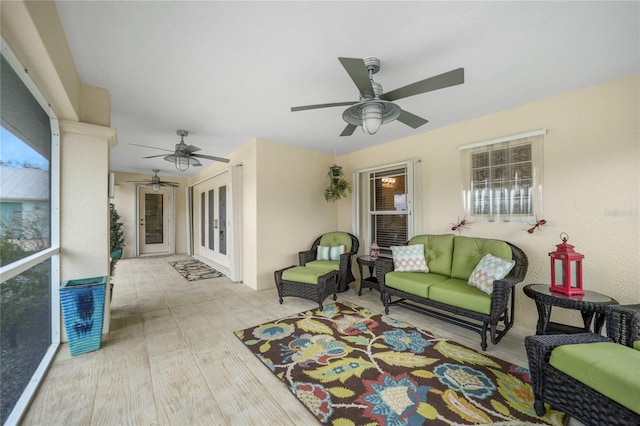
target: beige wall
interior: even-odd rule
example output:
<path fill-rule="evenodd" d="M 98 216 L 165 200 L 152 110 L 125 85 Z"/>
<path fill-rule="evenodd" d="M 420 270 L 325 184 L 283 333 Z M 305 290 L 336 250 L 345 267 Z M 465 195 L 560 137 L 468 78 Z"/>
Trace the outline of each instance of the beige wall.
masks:
<path fill-rule="evenodd" d="M 242 165 L 242 228 L 243 283 L 256 291 L 274 287 L 273 271 L 297 263 L 297 252 L 308 248 L 317 236 L 337 227 L 336 205 L 327 204 L 322 195 L 327 183 L 326 174 L 332 158 L 324 154 L 259 139 L 254 139 L 229 155 L 230 164 L 214 163 L 190 179 L 190 185 L 211 176 L 232 165 Z"/>
<path fill-rule="evenodd" d="M 544 145 L 544 179 L 543 212 L 548 224 L 533 234 L 526 233 L 527 224 L 501 224 L 473 223 L 462 235 L 497 238 L 507 240 L 521 247 L 528 255 L 530 264 L 525 283 L 548 283 L 550 278 L 548 253 L 560 242 L 559 233 L 566 232 L 577 251 L 585 255 L 584 266 L 585 288 L 610 295 L 622 303 L 638 303 L 640 299 L 640 252 L 639 199 L 640 192 L 639 75 L 628 77 L 415 136 L 343 156 L 339 160 L 347 172 L 418 157 L 422 162 L 423 233 L 450 233 L 451 222 L 464 215 L 461 200 L 461 159 L 458 147 L 470 143 L 547 128 Z M 523 294 L 520 283 L 516 296 L 516 325 L 532 331 L 537 317 L 534 303 Z M 340 228 L 351 228 L 351 204 L 340 205 Z M 559 309 L 551 318 L 580 324 L 579 314 Z"/>

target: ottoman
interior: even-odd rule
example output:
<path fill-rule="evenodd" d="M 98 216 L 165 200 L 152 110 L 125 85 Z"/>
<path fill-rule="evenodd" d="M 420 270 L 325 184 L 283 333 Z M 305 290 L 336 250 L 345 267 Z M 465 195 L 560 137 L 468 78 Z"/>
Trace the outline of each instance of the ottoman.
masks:
<path fill-rule="evenodd" d="M 328 272 L 320 271 L 314 268 L 294 265 L 287 268 L 275 271 L 274 275 L 279 297 L 280 304 L 283 304 L 283 297 L 291 296 L 303 298 L 317 302 L 321 311 L 323 308 L 323 302 L 329 295 L 333 294 L 333 300 L 337 300 L 338 284 L 338 271 L 332 271 Z"/>

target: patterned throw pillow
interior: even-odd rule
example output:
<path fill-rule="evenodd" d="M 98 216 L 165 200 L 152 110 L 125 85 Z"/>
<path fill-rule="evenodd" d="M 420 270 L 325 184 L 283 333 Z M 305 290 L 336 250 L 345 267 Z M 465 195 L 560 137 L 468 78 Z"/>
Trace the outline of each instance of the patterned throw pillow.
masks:
<path fill-rule="evenodd" d="M 317 246 L 317 255 L 316 260 L 340 260 L 340 255 L 346 253 L 346 245 L 341 245 L 332 247 L 322 246 Z"/>
<path fill-rule="evenodd" d="M 413 244 L 415 245 L 401 246 L 392 246 L 391 248 L 395 271 L 402 272 L 429 272 L 429 271 L 424 253 L 424 244 Z"/>
<path fill-rule="evenodd" d="M 477 288 L 490 295 L 493 293 L 493 281 L 504 278 L 511 270 L 515 264 L 515 260 L 506 260 L 487 253 L 481 260 L 475 268 L 469 278 L 468 283 L 469 284 Z"/>

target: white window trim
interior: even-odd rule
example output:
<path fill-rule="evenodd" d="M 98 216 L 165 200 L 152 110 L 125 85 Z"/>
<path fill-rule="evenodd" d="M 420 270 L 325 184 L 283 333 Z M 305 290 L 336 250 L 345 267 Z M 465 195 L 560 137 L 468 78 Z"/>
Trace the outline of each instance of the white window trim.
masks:
<path fill-rule="evenodd" d="M 532 221 L 536 221 L 543 217 L 542 200 L 543 202 L 543 153 L 544 137 L 540 142 L 532 145 L 533 150 L 532 157 L 533 206 L 531 215 L 512 215 L 508 214 L 502 215 L 497 221 L 493 216 L 487 215 L 473 215 L 471 208 L 470 168 L 470 164 L 465 160 L 467 153 L 462 154 L 462 180 L 461 184 L 462 190 L 462 199 L 463 209 L 466 215 L 467 220 L 481 222 L 504 223 L 528 223 Z M 464 145 L 459 147 L 460 152 L 471 151 L 479 148 L 541 136 L 547 135 L 547 129 L 540 129 L 532 131 Z"/>
<path fill-rule="evenodd" d="M 51 344 L 44 355 L 26 387 L 7 418 L 4 424 L 18 424 L 26 410 L 60 345 L 60 301 L 59 296 L 60 276 L 60 135 L 58 119 L 49 104 L 31 79 L 24 67 L 10 48 L 5 39 L 1 37 L 1 44 L 2 54 L 37 101 L 50 118 L 52 147 L 49 166 L 50 174 L 50 244 L 49 248 L 19 261 L 5 266 L 0 269 L 0 281 L 7 280 L 40 263 L 50 260 L 51 327 Z"/>
<path fill-rule="evenodd" d="M 372 172 L 381 171 L 398 167 L 406 167 L 407 171 L 407 235 L 408 239 L 420 234 L 422 229 L 421 212 L 422 207 L 421 194 L 421 160 L 417 159 L 413 159 L 396 163 L 386 164 L 355 171 L 352 175 L 352 187 L 354 196 L 352 198 L 352 233 L 358 237 L 361 242 L 360 246 L 360 250 L 367 253 L 372 242 L 368 232 L 363 236 L 359 234 L 362 227 L 361 215 L 362 209 L 359 201 L 362 193 L 365 189 L 361 189 L 360 180 L 363 174 L 368 174 Z M 367 187 L 365 204 L 368 205 L 369 199 L 368 185 Z"/>

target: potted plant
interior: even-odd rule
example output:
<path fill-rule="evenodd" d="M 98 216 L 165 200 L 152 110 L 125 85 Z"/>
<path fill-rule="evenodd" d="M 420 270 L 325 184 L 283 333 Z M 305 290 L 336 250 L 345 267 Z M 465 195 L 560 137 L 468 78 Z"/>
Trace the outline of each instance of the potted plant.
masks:
<path fill-rule="evenodd" d="M 123 228 L 123 224 L 120 220 L 120 216 L 113 203 L 110 203 L 110 275 L 111 278 L 114 274 L 116 262 L 122 257 L 125 240 Z M 113 283 L 111 280 L 110 287 L 111 296 L 113 291 Z"/>
<path fill-rule="evenodd" d="M 328 176 L 330 180 L 330 186 L 324 190 L 325 200 L 328 201 L 334 202 L 346 197 L 351 191 L 350 185 L 344 177 L 342 167 L 334 164 L 329 169 Z"/>

